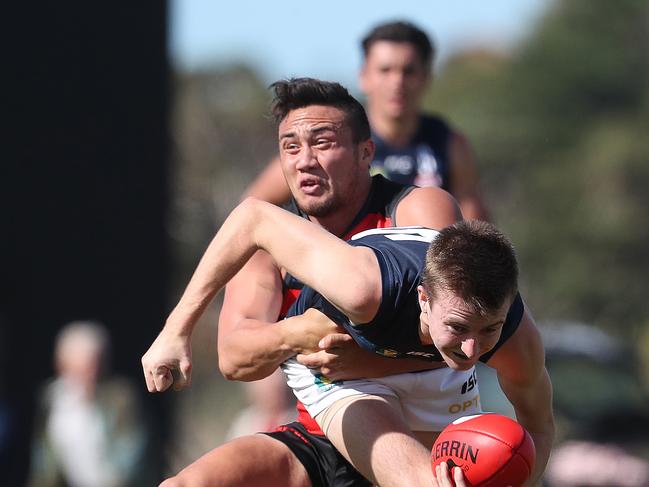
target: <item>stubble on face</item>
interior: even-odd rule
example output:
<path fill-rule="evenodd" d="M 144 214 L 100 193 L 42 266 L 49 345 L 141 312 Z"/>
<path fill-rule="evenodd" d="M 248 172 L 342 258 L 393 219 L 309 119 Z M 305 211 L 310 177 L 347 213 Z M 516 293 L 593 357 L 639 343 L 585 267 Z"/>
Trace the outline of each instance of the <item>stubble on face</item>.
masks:
<path fill-rule="evenodd" d="M 345 122 L 345 114 L 335 107 L 323 106 L 309 106 L 290 113 L 280 125 L 280 151 L 283 170 L 293 196 L 301 209 L 309 215 L 318 218 L 325 218 L 334 214 L 356 199 L 359 188 L 363 186 L 358 179 L 360 175 L 359 146 L 352 141 L 351 130 Z M 312 155 L 309 164 L 300 159 L 299 151 L 304 151 L 307 145 Z M 283 147 L 287 142 L 301 148 L 294 154 Z"/>

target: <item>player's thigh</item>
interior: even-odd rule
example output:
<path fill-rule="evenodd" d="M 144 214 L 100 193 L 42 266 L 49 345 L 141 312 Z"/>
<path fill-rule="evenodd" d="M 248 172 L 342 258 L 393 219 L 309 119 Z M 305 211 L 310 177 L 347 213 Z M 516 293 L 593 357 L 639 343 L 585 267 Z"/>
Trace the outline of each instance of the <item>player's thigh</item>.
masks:
<path fill-rule="evenodd" d="M 164 482 L 160 487 L 230 487 L 260 485 L 267 487 L 310 487 L 311 483 L 304 467 L 286 445 L 266 435 L 256 434 L 235 439 L 207 453 L 181 471 L 174 477 Z"/>
<path fill-rule="evenodd" d="M 413 431 L 413 434 L 418 441 L 422 444 L 428 449 L 432 449 L 432 447 L 440 432 L 436 431 L 437 432 L 427 431 Z"/>
<path fill-rule="evenodd" d="M 327 436 L 340 452 L 367 478 L 380 485 L 426 485 L 426 481 L 430 478 L 429 451 L 420 444 L 410 431 L 401 414 L 398 399 L 392 396 L 359 395 L 346 398 L 333 409 L 326 410 L 327 416 L 317 415 L 316 420 L 326 427 Z"/>

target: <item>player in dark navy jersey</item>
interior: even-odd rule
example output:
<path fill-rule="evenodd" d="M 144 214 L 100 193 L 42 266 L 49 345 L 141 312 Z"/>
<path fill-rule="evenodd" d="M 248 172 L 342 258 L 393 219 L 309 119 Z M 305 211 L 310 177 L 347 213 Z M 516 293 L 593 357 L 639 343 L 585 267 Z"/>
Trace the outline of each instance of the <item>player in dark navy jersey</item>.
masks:
<path fill-rule="evenodd" d="M 444 120 L 436 116 L 420 115 L 417 130 L 406 144 L 395 144 L 373 132 L 372 137 L 375 143 L 375 154 L 371 169 L 371 174 L 381 174 L 393 181 L 403 184 L 422 186 L 436 186 L 451 191 L 449 161 L 448 152 L 449 140 L 453 135 L 451 129 Z"/>
<path fill-rule="evenodd" d="M 292 316 L 304 314 L 310 308 L 318 309 L 334 321 L 343 326 L 359 345 L 374 353 L 392 358 L 417 358 L 439 362 L 444 359 L 435 345 L 422 343 L 418 328 L 404 326 L 400 324 L 418 322 L 421 311 L 417 302 L 418 287 L 422 279 L 423 263 L 430 242 L 438 235 L 437 231 L 416 227 L 369 230 L 353 236 L 349 243 L 355 246 L 367 246 L 376 253 L 381 268 L 383 299 L 377 314 L 369 325 L 355 326 L 344 314 L 313 288 L 305 287 L 286 316 Z M 520 295 L 516 295 L 502 328 L 499 340 L 491 350 L 480 357 L 480 361 L 487 362 L 500 347 L 516 330 L 523 314 L 523 305 Z"/>

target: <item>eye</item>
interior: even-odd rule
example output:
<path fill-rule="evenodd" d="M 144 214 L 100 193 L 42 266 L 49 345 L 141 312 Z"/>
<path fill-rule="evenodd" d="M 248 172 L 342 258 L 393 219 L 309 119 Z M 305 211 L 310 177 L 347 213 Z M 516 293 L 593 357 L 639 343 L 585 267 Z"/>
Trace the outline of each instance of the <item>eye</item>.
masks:
<path fill-rule="evenodd" d="M 491 335 L 495 334 L 499 332 L 501 328 L 500 326 L 496 326 L 492 327 L 489 327 L 484 329 L 483 332 L 485 335 Z"/>
<path fill-rule="evenodd" d="M 460 335 L 465 334 L 467 330 L 466 327 L 459 325 L 450 324 L 448 326 L 452 332 L 452 333 L 456 335 Z"/>
<path fill-rule="evenodd" d="M 316 146 L 320 147 L 321 148 L 325 148 L 331 145 L 331 143 L 332 143 L 330 139 L 322 138 L 316 140 Z"/>
<path fill-rule="evenodd" d="M 283 150 L 289 153 L 294 153 L 298 151 L 299 149 L 299 145 L 295 143 L 290 142 L 283 144 Z"/>

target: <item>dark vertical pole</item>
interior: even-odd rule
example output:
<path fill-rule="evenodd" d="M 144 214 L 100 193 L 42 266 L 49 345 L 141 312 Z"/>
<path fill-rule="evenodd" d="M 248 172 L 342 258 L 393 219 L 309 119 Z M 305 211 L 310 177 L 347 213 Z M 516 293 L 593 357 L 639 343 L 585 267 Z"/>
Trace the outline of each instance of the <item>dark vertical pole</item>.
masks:
<path fill-rule="evenodd" d="M 5 43 L 5 80 L 9 81 L 2 96 L 7 98 L 7 144 L 1 150 L 0 292 L 0 361 L 0 469 L 3 473 L 3 485 L 22 485 L 28 460 L 28 441 L 36 387 L 51 371 L 52 343 L 59 326 L 73 319 L 99 319 L 109 327 L 113 341 L 113 369 L 138 381 L 152 423 L 161 425 L 169 409 L 163 400 L 145 395 L 139 359 L 161 326 L 165 313 L 168 269 L 164 225 L 167 201 L 169 80 L 167 56 L 167 8 L 165 2 L 98 3 L 75 1 L 32 4 L 14 3 L 6 21 L 12 25 Z M 151 453 L 160 469 L 165 436 L 160 429 Z M 12 415 L 12 430 L 2 445 L 2 407 Z"/>

